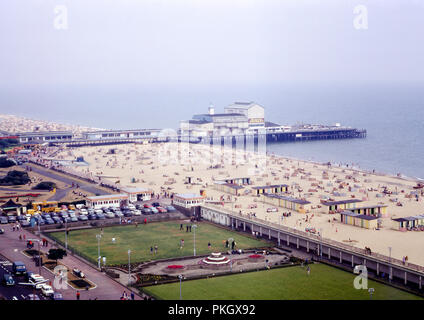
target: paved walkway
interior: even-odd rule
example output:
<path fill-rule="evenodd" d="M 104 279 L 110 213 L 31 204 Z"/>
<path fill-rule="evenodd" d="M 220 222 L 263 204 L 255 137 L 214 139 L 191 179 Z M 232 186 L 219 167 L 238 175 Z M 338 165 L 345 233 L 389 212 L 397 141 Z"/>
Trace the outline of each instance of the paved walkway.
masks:
<path fill-rule="evenodd" d="M 130 293 L 129 289 L 117 281 L 113 280 L 105 274 L 100 272 L 90 265 L 82 261 L 75 257 L 68 254 L 69 255 L 60 261 L 71 270 L 74 268 L 80 269 L 90 281 L 97 285 L 96 287 L 88 291 L 84 290 L 80 290 L 80 299 L 85 300 L 97 298 L 99 300 L 119 300 L 124 291 Z M 6 232 L 0 236 L 0 250 L 1 254 L 11 261 L 20 261 L 24 262 L 28 270 L 32 272 L 39 273 L 40 268 L 35 266 L 34 261 L 21 252 L 26 249 L 26 241 L 19 239 L 19 234 L 25 235 L 27 239 L 41 239 L 26 230 L 12 232 L 11 225 L 3 225 L 2 227 Z M 61 289 L 56 291 L 61 292 L 66 300 L 76 300 L 76 290 L 69 286 L 68 289 Z M 54 279 L 54 275 L 43 266 L 40 271 L 42 276 L 49 279 L 53 283 Z M 46 252 L 52 247 L 49 244 L 49 248 L 41 247 L 41 251 Z M 136 300 L 142 299 L 134 290 Z M 38 249 L 37 244 L 33 249 Z"/>

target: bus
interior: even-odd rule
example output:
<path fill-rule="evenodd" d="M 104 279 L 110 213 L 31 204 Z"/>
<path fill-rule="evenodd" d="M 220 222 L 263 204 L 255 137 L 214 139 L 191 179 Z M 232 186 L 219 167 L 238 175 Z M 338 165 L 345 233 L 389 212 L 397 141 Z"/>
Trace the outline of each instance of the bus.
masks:
<path fill-rule="evenodd" d="M 58 202 L 56 201 L 45 201 L 41 202 L 33 202 L 33 209 L 38 211 L 47 212 L 45 213 L 54 212 L 58 207 Z"/>

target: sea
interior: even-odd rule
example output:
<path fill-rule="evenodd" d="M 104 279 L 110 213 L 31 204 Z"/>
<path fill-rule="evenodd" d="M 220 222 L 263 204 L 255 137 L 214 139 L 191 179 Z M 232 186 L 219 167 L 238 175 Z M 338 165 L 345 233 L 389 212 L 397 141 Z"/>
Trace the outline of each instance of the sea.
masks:
<path fill-rule="evenodd" d="M 190 119 L 195 113 L 206 113 L 210 103 L 214 105 L 216 112 L 223 112 L 224 107 L 236 101 L 255 101 L 264 107 L 266 121 L 287 125 L 300 124 L 320 124 L 348 126 L 367 130 L 367 137 L 363 139 L 333 140 L 287 143 L 269 143 L 266 148 L 268 152 L 293 158 L 321 162 L 331 162 L 394 175 L 398 174 L 419 179 L 424 179 L 424 90 L 423 86 L 390 84 L 382 85 L 353 85 L 273 84 L 275 85 L 222 86 L 216 87 L 186 86 L 162 86 L 150 87 L 144 86 L 106 87 L 49 87 L 0 90 L 0 114 L 13 114 L 30 118 L 109 129 L 164 128 L 178 128 L 180 120 Z"/>

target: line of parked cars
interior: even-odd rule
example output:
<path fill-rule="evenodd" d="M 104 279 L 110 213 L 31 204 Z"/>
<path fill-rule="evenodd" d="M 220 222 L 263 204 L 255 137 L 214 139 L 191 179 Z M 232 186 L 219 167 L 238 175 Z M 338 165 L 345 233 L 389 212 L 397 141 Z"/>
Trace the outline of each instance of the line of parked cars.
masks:
<path fill-rule="evenodd" d="M 174 212 L 177 210 L 172 206 L 162 206 L 157 201 L 151 204 L 147 203 L 143 204 L 129 204 L 121 208 L 111 207 L 103 207 L 99 209 L 86 208 L 82 206 L 78 208 L 68 209 L 64 205 L 61 211 L 57 212 L 56 211 L 48 213 L 44 212 L 17 216 L 0 217 L 0 224 L 14 223 L 18 220 L 23 228 L 30 225 L 30 219 L 34 217 L 36 225 L 49 225 L 70 223 L 80 221 L 99 220 L 146 215 L 159 214 L 169 212 Z"/>

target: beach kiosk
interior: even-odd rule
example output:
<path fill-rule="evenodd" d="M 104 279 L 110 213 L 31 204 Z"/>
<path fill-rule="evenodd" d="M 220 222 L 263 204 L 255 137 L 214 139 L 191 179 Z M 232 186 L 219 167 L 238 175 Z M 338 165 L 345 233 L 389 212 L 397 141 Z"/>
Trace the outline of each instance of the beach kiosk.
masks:
<path fill-rule="evenodd" d="M 296 211 L 300 213 L 306 213 L 310 211 L 311 207 L 310 208 L 311 203 L 307 200 L 301 199 L 285 196 L 274 194 L 264 194 L 263 193 L 262 198 L 264 202 L 272 205 L 281 207 L 286 208 L 290 210 Z"/>
<path fill-rule="evenodd" d="M 153 190 L 147 188 L 143 188 L 139 187 L 140 188 L 134 187 L 128 187 L 124 188 L 121 188 L 121 190 L 124 194 L 128 195 L 128 202 L 146 201 L 150 200 L 153 192 Z"/>
<path fill-rule="evenodd" d="M 370 229 L 374 229 L 378 228 L 378 219 L 376 216 L 359 214 L 349 211 L 343 211 L 341 212 L 340 213 L 340 221 L 344 224 L 346 224 L 363 228 Z"/>
<path fill-rule="evenodd" d="M 94 209 L 99 209 L 103 207 L 115 207 L 119 208 L 124 205 L 127 204 L 128 200 L 128 195 L 126 194 L 108 194 L 110 195 L 93 196 L 87 197 L 87 201 L 86 202 L 88 207 Z"/>
<path fill-rule="evenodd" d="M 12 200 L 10 198 L 7 202 L 2 205 L 1 206 L 2 211 L 7 215 L 20 215 L 26 213 L 26 207 L 18 203 L 16 203 Z"/>
<path fill-rule="evenodd" d="M 242 177 L 230 178 L 226 177 L 228 178 L 219 178 L 215 180 L 218 181 L 222 181 L 229 184 L 238 185 L 240 186 L 245 185 L 249 185 L 251 184 L 251 180 L 250 177 Z"/>

